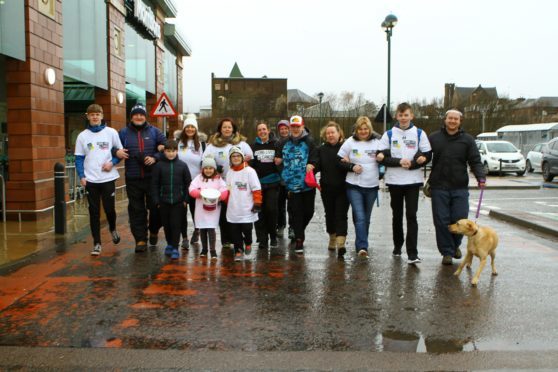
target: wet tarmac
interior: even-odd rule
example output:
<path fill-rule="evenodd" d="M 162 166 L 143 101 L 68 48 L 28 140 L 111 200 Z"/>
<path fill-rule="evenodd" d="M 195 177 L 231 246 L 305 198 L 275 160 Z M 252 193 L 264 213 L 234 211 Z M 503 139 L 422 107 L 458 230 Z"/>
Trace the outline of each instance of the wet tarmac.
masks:
<path fill-rule="evenodd" d="M 161 230 L 158 246 L 142 254 L 135 254 L 125 215 L 119 215 L 119 229 L 123 239 L 119 245 L 103 244 L 103 254 L 97 258 L 90 257 L 90 238 L 36 256 L 25 264 L 0 272 L 0 346 L 47 346 L 62 347 L 201 350 L 262 352 L 267 351 L 371 351 L 444 353 L 466 351 L 552 351 L 558 349 L 558 292 L 555 288 L 558 259 L 558 245 L 552 240 L 483 216 L 478 223 L 493 226 L 501 235 L 496 264 L 500 275 L 492 278 L 489 268 L 484 271 L 476 289 L 469 284 L 473 272 L 465 270 L 459 279 L 452 275 L 458 265 L 442 266 L 435 246 L 429 199 L 421 199 L 419 205 L 419 254 L 424 262 L 415 266 L 406 264 L 406 257 L 391 257 L 391 213 L 388 193 L 382 193 L 381 207 L 374 207 L 370 239 L 372 248 L 371 259 L 358 259 L 351 248 L 343 262 L 327 250 L 327 237 L 321 200 L 317 196 L 316 213 L 309 227 L 305 255 L 295 255 L 284 238 L 278 249 L 254 250 L 250 260 L 234 263 L 231 251 L 220 251 L 217 262 L 198 257 L 199 249 L 192 249 L 174 263 L 163 256 L 164 238 Z M 351 242 L 355 234 L 351 225 L 349 235 Z M 102 240 L 110 241 L 105 228 Z M 473 270 L 479 267 L 476 259 Z"/>

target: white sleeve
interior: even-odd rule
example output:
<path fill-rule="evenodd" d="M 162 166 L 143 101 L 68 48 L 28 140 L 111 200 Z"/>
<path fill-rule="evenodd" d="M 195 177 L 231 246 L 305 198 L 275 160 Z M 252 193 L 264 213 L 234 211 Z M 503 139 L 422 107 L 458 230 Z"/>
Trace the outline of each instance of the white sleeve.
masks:
<path fill-rule="evenodd" d="M 259 190 L 261 190 L 261 184 L 257 175 L 256 171 L 252 168 L 249 169 L 251 169 L 250 176 L 250 180 L 249 178 L 250 183 L 250 187 L 252 191 Z"/>
<path fill-rule="evenodd" d="M 382 136 L 380 141 L 379 150 L 381 151 L 386 150 L 390 150 L 390 146 L 389 139 L 387 132 L 387 130 Z"/>
<path fill-rule="evenodd" d="M 81 133 L 77 136 L 76 142 L 74 155 L 79 156 L 84 156 L 86 155 L 86 151 L 84 146 L 83 143 L 83 137 Z"/>
<path fill-rule="evenodd" d="M 339 156 L 343 158 L 349 155 L 350 151 L 350 145 L 349 143 L 350 139 L 346 141 L 345 141 L 339 150 L 337 154 Z"/>
<path fill-rule="evenodd" d="M 244 141 L 242 141 L 241 143 L 240 141 L 240 146 L 245 156 L 247 156 L 251 158 L 254 158 L 253 152 L 250 146 Z"/>
<path fill-rule="evenodd" d="M 419 150 L 424 153 L 432 150 L 431 147 L 428 137 L 424 131 L 423 131 L 419 140 Z"/>
<path fill-rule="evenodd" d="M 115 129 L 111 128 L 112 129 L 111 134 L 112 132 L 112 141 L 113 147 L 117 148 L 118 149 L 122 149 L 123 147 L 119 137 L 118 133 Z"/>

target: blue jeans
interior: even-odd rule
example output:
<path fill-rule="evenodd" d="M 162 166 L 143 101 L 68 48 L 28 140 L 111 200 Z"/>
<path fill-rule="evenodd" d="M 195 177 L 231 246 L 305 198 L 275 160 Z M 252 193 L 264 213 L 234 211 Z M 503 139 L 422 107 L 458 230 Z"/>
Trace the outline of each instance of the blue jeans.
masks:
<path fill-rule="evenodd" d="M 378 187 L 366 188 L 350 184 L 347 183 L 347 195 L 352 209 L 352 213 L 356 234 L 355 247 L 357 252 L 362 249 L 368 250 L 368 242 L 370 219 L 374 203 L 378 195 Z"/>
<path fill-rule="evenodd" d="M 463 235 L 452 234 L 448 229 L 448 225 L 452 224 L 460 220 L 468 217 L 469 207 L 469 194 L 468 189 L 445 190 L 441 189 L 432 189 L 432 211 L 436 234 L 436 239 L 439 252 L 444 256 L 454 256 L 457 247 L 459 247 L 463 239 Z"/>

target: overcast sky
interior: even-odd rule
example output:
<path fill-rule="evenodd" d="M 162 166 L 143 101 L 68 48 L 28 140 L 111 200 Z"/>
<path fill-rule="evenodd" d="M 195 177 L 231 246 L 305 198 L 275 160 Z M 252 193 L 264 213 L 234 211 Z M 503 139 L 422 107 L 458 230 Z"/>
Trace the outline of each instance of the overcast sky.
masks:
<path fill-rule="evenodd" d="M 444 84 L 452 82 L 459 86 L 475 86 L 496 87 L 500 96 L 535 98 L 541 96 L 558 96 L 558 0 L 460 0 L 360 0 L 181 0 L 176 2 L 179 9 L 178 22 L 193 51 L 192 56 L 184 59 L 184 111 L 196 111 L 202 106 L 211 104 L 211 72 L 218 77 L 227 77 L 236 60 L 244 77 L 288 78 L 288 89 L 298 88 L 308 94 L 348 91 L 360 92 L 377 104 L 385 102 L 387 95 L 387 47 L 386 36 L 380 25 L 387 14 L 392 13 L 400 20 L 393 31 L 392 44 L 391 104 L 408 100 L 440 98 L 444 96 Z"/>

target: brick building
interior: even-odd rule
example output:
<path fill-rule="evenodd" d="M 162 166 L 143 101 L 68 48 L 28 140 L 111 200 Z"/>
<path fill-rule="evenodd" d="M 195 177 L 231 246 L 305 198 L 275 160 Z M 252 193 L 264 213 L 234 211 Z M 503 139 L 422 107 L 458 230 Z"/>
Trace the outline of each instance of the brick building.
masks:
<path fill-rule="evenodd" d="M 117 130 L 126 124 L 131 106 L 138 102 L 146 103 L 148 111 L 162 92 L 167 93 L 178 112 L 182 112 L 182 57 L 191 55 L 191 49 L 174 24 L 170 23 L 177 15 L 175 0 L 18 0 L 0 2 L 0 155 L 4 160 L 7 211 L 24 210 L 26 218 L 37 219 L 50 214 L 49 209 L 53 204 L 54 190 L 52 179 L 54 163 L 64 161 L 67 149 L 72 152 L 76 136 L 84 127 L 84 111 L 89 104 L 95 102 L 103 107 L 106 120 Z M 171 131 L 178 124 L 176 117 L 170 124 Z M 161 125 L 155 119 L 149 121 Z"/>

